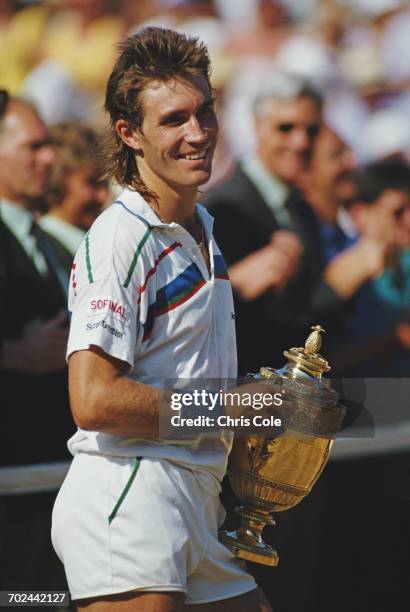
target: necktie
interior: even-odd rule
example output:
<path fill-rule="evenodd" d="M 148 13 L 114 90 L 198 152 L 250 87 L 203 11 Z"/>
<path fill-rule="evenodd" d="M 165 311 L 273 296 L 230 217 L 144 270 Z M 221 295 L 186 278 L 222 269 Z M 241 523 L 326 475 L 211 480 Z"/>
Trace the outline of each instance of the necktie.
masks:
<path fill-rule="evenodd" d="M 69 284 L 69 274 L 60 257 L 54 244 L 52 239 L 39 227 L 37 223 L 33 222 L 30 233 L 35 238 L 38 250 L 43 254 L 47 264 L 50 279 L 56 286 L 57 284 L 59 290 L 63 292 L 64 296 L 67 300 Z"/>

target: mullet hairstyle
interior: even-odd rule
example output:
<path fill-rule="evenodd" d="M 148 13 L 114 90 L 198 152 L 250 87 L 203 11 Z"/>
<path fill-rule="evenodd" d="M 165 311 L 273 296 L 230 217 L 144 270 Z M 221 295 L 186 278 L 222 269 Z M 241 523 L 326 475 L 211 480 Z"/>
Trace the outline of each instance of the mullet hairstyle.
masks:
<path fill-rule="evenodd" d="M 210 76 L 210 59 L 206 46 L 196 38 L 192 38 L 172 30 L 155 27 L 146 27 L 133 36 L 128 37 L 118 45 L 119 55 L 107 83 L 105 102 L 105 108 L 110 118 L 110 127 L 105 146 L 105 158 L 106 178 L 113 177 L 120 186 L 126 186 L 136 191 L 150 203 L 158 203 L 158 196 L 145 185 L 139 174 L 136 151 L 123 142 L 117 132 L 115 123 L 120 119 L 125 120 L 133 130 L 141 130 L 144 118 L 144 109 L 141 93 L 154 82 L 166 83 L 174 79 L 187 79 L 201 75 L 204 76 L 211 91 Z"/>

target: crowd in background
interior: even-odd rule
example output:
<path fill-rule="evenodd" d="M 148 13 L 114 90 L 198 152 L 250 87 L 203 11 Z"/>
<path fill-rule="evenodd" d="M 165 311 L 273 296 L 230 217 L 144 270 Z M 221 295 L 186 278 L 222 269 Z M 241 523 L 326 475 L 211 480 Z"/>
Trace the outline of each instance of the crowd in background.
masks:
<path fill-rule="evenodd" d="M 72 257 L 98 213 L 112 201 L 119 188 L 103 178 L 100 140 L 105 124 L 103 109 L 105 83 L 114 63 L 120 38 L 146 26 L 170 27 L 201 38 L 210 50 L 220 133 L 211 181 L 201 188 L 200 198 L 215 218 L 214 232 L 228 265 L 235 298 L 240 372 L 255 371 L 262 365 L 281 367 L 283 350 L 302 345 L 311 325 L 321 323 L 328 331 L 323 350 L 338 377 L 410 377 L 410 8 L 405 0 L 50 0 L 39 2 L 0 0 L 0 314 L 7 325 L 0 335 L 3 345 L 0 375 L 6 406 L 3 424 L 9 432 L 20 431 L 18 444 L 11 433 L 0 451 L 0 467 L 68 459 L 65 443 L 75 425 L 69 420 L 66 393 L 64 347 L 67 337 L 66 295 L 69 275 L 75 284 Z M 338 586 L 323 559 L 330 551 L 320 538 L 338 528 L 328 520 L 323 531 L 319 524 L 324 512 L 341 500 L 331 485 L 311 507 L 311 526 L 299 516 L 300 541 L 315 550 L 311 562 L 303 561 L 295 541 L 290 546 L 300 589 L 291 590 L 292 578 L 279 573 L 281 583 L 260 577 L 279 612 L 338 610 L 348 605 L 344 596 L 328 608 L 326 599 Z M 0 575 L 8 576 L 7 588 L 43 588 L 36 579 L 40 556 L 25 557 L 19 579 L 3 560 L 14 556 L 1 529 L 12 516 L 16 540 L 24 542 L 30 530 L 25 512 L 14 499 L 0 498 Z M 350 610 L 387 609 L 383 601 L 391 602 L 392 590 L 383 589 L 369 533 L 363 540 L 375 562 L 363 575 L 363 588 L 355 584 L 358 604 Z M 390 463 L 352 464 L 365 481 L 374 469 L 382 483 L 387 474 L 408 476 L 408 453 Z M 32 522 L 38 515 L 39 533 L 46 533 L 51 499 L 32 500 Z M 388 576 L 405 567 L 408 554 L 400 546 Z M 404 492 L 392 504 L 400 517 L 408 510 L 410 496 Z M 363 524 L 354 532 L 356 571 L 362 571 L 359 540 Z M 375 575 L 380 580 L 368 608 L 364 607 L 368 585 Z M 13 203 L 19 200 L 32 203 L 17 219 Z M 60 575 L 51 568 L 49 588 L 61 588 Z M 29 165 L 35 157 L 43 169 L 35 180 Z M 31 142 L 32 152 L 23 155 L 18 138 Z M 392 499 L 374 497 L 369 503 L 386 507 Z M 338 571 L 351 560 L 346 550 L 336 565 Z M 16 117 L 8 127 L 1 126 L 6 112 Z M 25 416 L 28 403 L 44 407 Z M 348 478 L 341 467 L 337 485 Z M 292 540 L 291 517 L 286 536 Z M 44 550 L 47 567 L 50 551 Z M 364 508 L 366 499 L 355 503 Z M 319 582 L 324 574 L 327 587 Z"/>

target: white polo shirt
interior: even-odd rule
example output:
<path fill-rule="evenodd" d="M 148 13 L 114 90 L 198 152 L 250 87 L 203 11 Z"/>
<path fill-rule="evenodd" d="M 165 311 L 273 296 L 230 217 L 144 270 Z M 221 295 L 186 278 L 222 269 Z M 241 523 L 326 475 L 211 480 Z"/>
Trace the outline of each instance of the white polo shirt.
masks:
<path fill-rule="evenodd" d="M 72 314 L 67 356 L 95 345 L 114 357 L 129 363 L 132 368 L 127 377 L 162 389 L 167 379 L 231 379 L 237 376 L 237 366 L 233 299 L 225 263 L 212 235 L 213 219 L 199 203 L 196 209 L 202 224 L 210 253 L 211 269 L 209 273 L 197 243 L 187 231 L 176 223 L 163 224 L 142 197 L 126 188 L 116 202 L 100 215 L 86 236 L 75 257 L 70 283 L 69 308 Z M 226 469 L 227 456 L 232 445 L 232 434 L 224 431 L 199 435 L 189 440 L 145 440 L 79 430 L 69 441 L 69 449 L 74 454 L 81 451 L 122 456 L 139 456 L 166 459 L 200 471 L 209 472 L 222 479 Z"/>

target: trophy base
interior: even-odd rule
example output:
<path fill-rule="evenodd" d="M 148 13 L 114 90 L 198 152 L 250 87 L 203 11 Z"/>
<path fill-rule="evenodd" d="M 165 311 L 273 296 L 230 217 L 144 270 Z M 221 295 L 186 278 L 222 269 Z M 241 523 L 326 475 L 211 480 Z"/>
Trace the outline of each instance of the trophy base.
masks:
<path fill-rule="evenodd" d="M 276 566 L 279 562 L 279 557 L 276 550 L 264 542 L 261 536 L 262 531 L 265 525 L 275 525 L 275 521 L 269 513 L 244 506 L 235 509 L 242 519 L 239 529 L 231 532 L 225 531 L 220 532 L 219 538 L 222 543 L 228 546 L 236 558 L 238 558 L 257 563 L 272 566 Z"/>
<path fill-rule="evenodd" d="M 219 540 L 231 550 L 235 557 L 248 561 L 270 566 L 277 566 L 279 562 L 279 557 L 277 552 L 275 549 L 263 542 L 256 542 L 248 543 L 243 540 L 243 535 L 240 530 L 230 531 L 221 531 L 219 535 Z"/>

